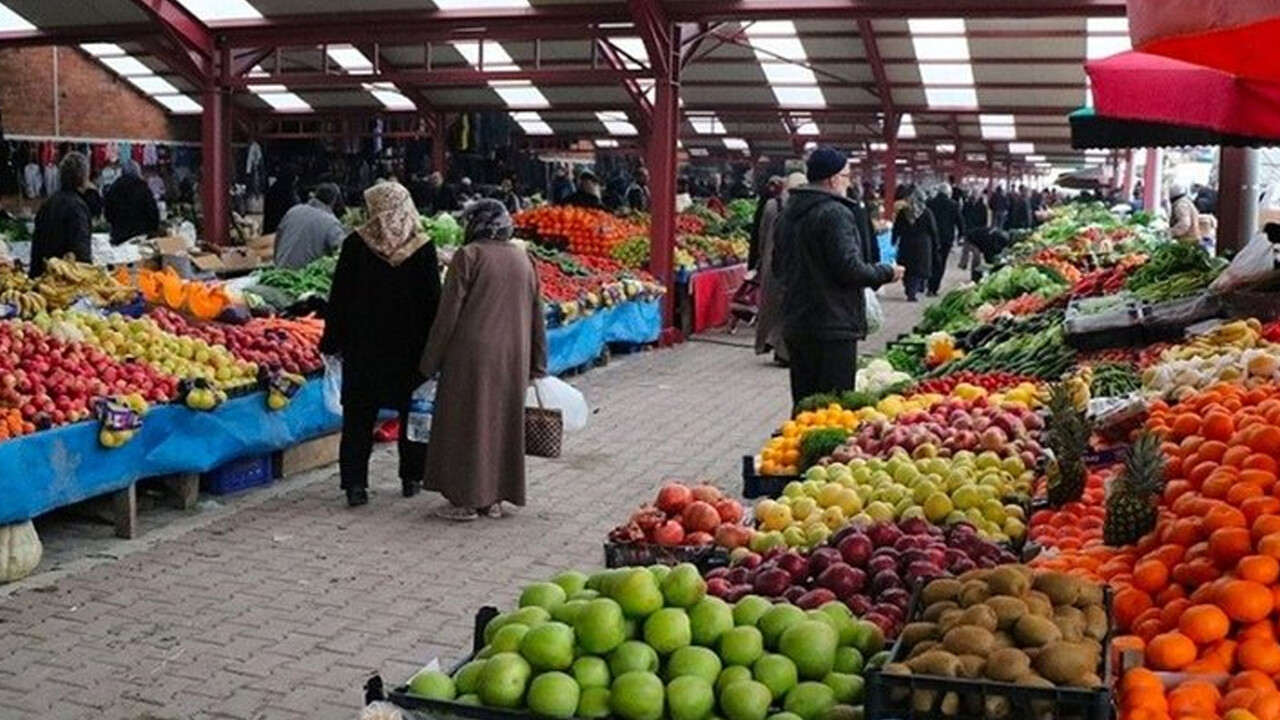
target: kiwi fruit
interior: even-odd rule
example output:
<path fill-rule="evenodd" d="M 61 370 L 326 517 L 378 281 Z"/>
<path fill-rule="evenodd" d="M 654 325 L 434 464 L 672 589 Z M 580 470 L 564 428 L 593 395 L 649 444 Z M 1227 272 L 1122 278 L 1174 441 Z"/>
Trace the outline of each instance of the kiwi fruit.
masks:
<path fill-rule="evenodd" d="M 1015 647 L 1016 644 L 1012 636 L 1006 630 L 999 630 L 993 634 L 993 649 L 1008 648 Z"/>
<path fill-rule="evenodd" d="M 1087 608 L 1093 606 L 1102 606 L 1104 603 L 1104 590 L 1102 585 L 1082 582 L 1079 582 L 1079 592 L 1076 603 L 1076 607 Z"/>
<path fill-rule="evenodd" d="M 1062 632 L 1052 620 L 1038 615 L 1026 615 L 1018 620 L 1013 629 L 1013 634 L 1019 645 L 1023 647 L 1041 647 L 1062 639 Z"/>
<path fill-rule="evenodd" d="M 939 711 L 943 716 L 950 717 L 954 717 L 958 715 L 960 710 L 960 698 L 958 694 L 954 692 L 948 692 L 943 697 L 939 707 Z"/>
<path fill-rule="evenodd" d="M 988 604 L 982 604 L 969 607 L 962 612 L 960 618 L 959 623 L 962 625 L 978 626 L 990 632 L 997 630 L 999 626 L 998 618 L 994 610 Z"/>
<path fill-rule="evenodd" d="M 948 677 L 956 677 L 960 669 L 960 661 L 957 656 L 944 650 L 932 650 L 910 660 L 906 664 L 914 674 Z"/>
<path fill-rule="evenodd" d="M 905 626 L 899 634 L 899 639 L 906 647 L 913 648 L 922 642 L 929 640 L 935 640 L 941 637 L 941 634 L 937 624 L 930 622 L 913 622 Z"/>
<path fill-rule="evenodd" d="M 1060 606 L 1055 609 L 1054 622 L 1062 633 L 1063 639 L 1068 641 L 1075 642 L 1083 639 L 1086 624 L 1083 612 L 1072 606 Z"/>
<path fill-rule="evenodd" d="M 1074 577 L 1058 573 L 1047 572 L 1036 575 L 1033 585 L 1034 589 L 1044 593 L 1054 606 L 1073 605 L 1078 601 L 1083 583 Z"/>
<path fill-rule="evenodd" d="M 943 635 L 952 628 L 958 626 L 963 611 L 956 609 L 951 609 L 942 613 L 937 622 L 939 632 Z"/>
<path fill-rule="evenodd" d="M 1013 626 L 1021 616 L 1030 613 L 1027 604 L 1023 599 L 1004 596 L 993 596 L 983 604 L 993 610 L 997 619 L 997 629 L 1004 630 Z"/>
<path fill-rule="evenodd" d="M 948 600 L 946 601 L 941 601 L 928 604 L 925 610 L 921 615 L 921 619 L 928 622 L 936 623 L 939 619 L 946 611 L 959 609 L 959 605 L 954 601 Z"/>
<path fill-rule="evenodd" d="M 959 580 L 948 578 L 941 578 L 932 581 L 925 586 L 921 592 L 921 600 L 925 606 L 930 606 L 938 602 L 947 601 L 954 601 L 958 598 L 963 585 Z"/>
<path fill-rule="evenodd" d="M 938 698 L 938 694 L 936 691 L 924 690 L 916 690 L 911 695 L 911 705 L 914 712 L 922 714 L 931 714 L 934 710 L 934 706 Z"/>
<path fill-rule="evenodd" d="M 965 583 L 959 597 L 959 603 L 961 607 L 967 608 L 985 602 L 991 595 L 990 589 L 986 581 L 974 580 Z"/>
<path fill-rule="evenodd" d="M 1076 685 L 1083 676 L 1094 674 L 1097 664 L 1097 658 L 1090 648 L 1079 644 L 1059 641 L 1046 645 L 1036 657 L 1033 666 L 1038 673 L 1046 679 L 1054 683 Z"/>
<path fill-rule="evenodd" d="M 994 636 L 990 631 L 982 627 L 971 625 L 960 625 L 946 632 L 943 638 L 943 647 L 954 654 L 971 654 L 985 657 L 991 650 L 994 644 Z"/>
<path fill-rule="evenodd" d="M 975 679 L 983 677 L 986 670 L 987 659 L 981 656 L 972 654 L 964 654 L 959 656 L 960 664 L 959 677 L 969 679 Z"/>
<path fill-rule="evenodd" d="M 986 673 L 987 677 L 993 680 L 1001 682 L 1012 682 L 1031 671 L 1031 660 L 1024 652 L 1016 648 L 1000 648 L 992 651 L 987 658 Z"/>
<path fill-rule="evenodd" d="M 911 648 L 907 658 L 909 660 L 925 653 L 939 646 L 939 642 L 932 640 L 923 641 Z"/>
<path fill-rule="evenodd" d="M 992 570 L 987 580 L 991 595 L 996 596 L 1022 597 L 1030 588 L 1031 584 L 1026 575 L 1014 566 L 1002 566 Z"/>
<path fill-rule="evenodd" d="M 965 583 L 972 581 L 985 581 L 991 573 L 991 569 L 987 568 L 976 568 L 963 573 L 957 578 L 960 582 Z"/>
<path fill-rule="evenodd" d="M 1052 618 L 1054 614 L 1054 605 L 1045 594 L 1038 591 L 1032 591 L 1025 596 L 1023 600 L 1027 606 L 1030 613 L 1047 618 Z"/>
<path fill-rule="evenodd" d="M 1105 609 L 1100 605 L 1087 605 L 1083 611 L 1083 615 L 1085 622 L 1085 626 L 1084 633 L 1086 637 L 1100 642 L 1105 638 L 1108 630 L 1108 619 Z"/>
<path fill-rule="evenodd" d="M 1092 688 L 1099 687 L 1103 684 L 1101 679 L 1096 673 L 1086 673 L 1067 684 L 1074 687 L 1087 688 Z"/>

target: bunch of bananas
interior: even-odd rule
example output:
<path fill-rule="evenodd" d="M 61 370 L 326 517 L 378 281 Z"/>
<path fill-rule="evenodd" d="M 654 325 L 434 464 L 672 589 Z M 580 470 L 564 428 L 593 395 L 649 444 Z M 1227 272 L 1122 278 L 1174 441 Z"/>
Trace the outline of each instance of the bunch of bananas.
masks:
<path fill-rule="evenodd" d="M 1261 323 L 1255 317 L 1226 323 L 1197 336 L 1187 343 L 1167 350 L 1162 359 L 1166 361 L 1199 358 L 1211 358 L 1232 350 L 1241 351 L 1256 348 L 1262 342 Z"/>
<path fill-rule="evenodd" d="M 66 308 L 81 297 L 85 297 L 98 306 L 102 307 L 126 303 L 134 299 L 136 291 L 112 278 L 103 267 L 57 258 L 47 260 L 45 272 L 36 283 L 37 290 L 48 301 L 49 307 Z"/>
<path fill-rule="evenodd" d="M 12 266 L 6 265 L 0 265 L 0 292 L 4 292 L 12 290 L 19 292 L 27 292 L 33 289 L 34 284 L 28 276 L 23 272 L 16 269 Z"/>
<path fill-rule="evenodd" d="M 20 317 L 24 319 L 31 319 L 40 314 L 47 312 L 48 308 L 45 297 L 36 292 L 7 289 L 0 292 L 0 304 L 6 304 L 16 308 Z"/>
<path fill-rule="evenodd" d="M 1075 373 L 1066 379 L 1065 384 L 1073 407 L 1077 410 L 1083 412 L 1087 409 L 1092 398 L 1092 387 L 1094 376 L 1093 368 L 1087 365 L 1082 367 Z"/>

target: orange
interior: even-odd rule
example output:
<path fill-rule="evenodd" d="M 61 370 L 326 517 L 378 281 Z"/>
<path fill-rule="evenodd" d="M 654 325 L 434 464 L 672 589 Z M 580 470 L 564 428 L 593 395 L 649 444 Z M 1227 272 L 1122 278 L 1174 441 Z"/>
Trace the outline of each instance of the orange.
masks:
<path fill-rule="evenodd" d="M 1270 615 L 1274 604 L 1270 589 L 1259 583 L 1247 580 L 1233 580 L 1226 583 L 1222 591 L 1218 594 L 1217 603 L 1231 619 L 1241 622 L 1250 623 L 1259 621 Z"/>
<path fill-rule="evenodd" d="M 1280 693 L 1274 692 L 1263 693 L 1251 704 L 1249 709 L 1258 720 L 1280 720 Z"/>
<path fill-rule="evenodd" d="M 1180 414 L 1175 418 L 1171 428 L 1173 437 L 1179 440 L 1181 440 L 1200 431 L 1202 423 L 1201 418 L 1193 413 L 1188 412 Z"/>
<path fill-rule="evenodd" d="M 1243 528 L 1247 527 L 1246 519 L 1241 511 L 1224 503 L 1214 503 L 1205 514 L 1205 525 L 1211 533 L 1222 528 L 1233 527 Z"/>
<path fill-rule="evenodd" d="M 1261 537 L 1257 542 L 1257 553 L 1280 559 L 1280 532 L 1274 532 Z"/>
<path fill-rule="evenodd" d="M 1225 498 L 1227 502 L 1237 507 L 1241 507 L 1246 501 L 1257 498 L 1266 498 L 1267 496 L 1263 487 L 1257 484 L 1252 483 L 1242 477 L 1241 480 L 1233 484 L 1228 491 Z M 1270 480 L 1274 485 L 1274 476 Z"/>
<path fill-rule="evenodd" d="M 1275 682 L 1268 674 L 1255 670 L 1247 670 L 1234 674 L 1228 684 L 1228 689 L 1250 688 L 1260 693 L 1276 692 Z"/>
<path fill-rule="evenodd" d="M 1280 455 L 1280 428 L 1273 425 L 1258 425 L 1247 440 L 1249 448 L 1256 452 L 1274 456 Z"/>
<path fill-rule="evenodd" d="M 1114 595 L 1112 613 L 1117 625 L 1122 629 L 1129 629 L 1140 615 L 1147 610 L 1152 608 L 1153 602 L 1148 594 L 1135 588 L 1129 587 L 1118 590 Z"/>
<path fill-rule="evenodd" d="M 1259 516 L 1252 521 L 1251 530 L 1251 536 L 1255 542 L 1268 535 L 1274 533 L 1280 533 L 1280 512 L 1273 511 Z"/>
<path fill-rule="evenodd" d="M 1204 419 L 1203 433 L 1206 438 L 1212 440 L 1225 441 L 1229 440 L 1235 431 L 1235 426 L 1232 417 L 1224 412 L 1211 411 Z"/>
<path fill-rule="evenodd" d="M 1169 693 L 1168 700 L 1169 712 L 1176 717 L 1188 714 L 1204 714 L 1211 715 L 1215 713 L 1217 705 L 1221 697 L 1221 693 L 1215 685 L 1202 681 L 1189 681 L 1183 683 Z"/>
<path fill-rule="evenodd" d="M 1237 649 L 1237 660 L 1245 670 L 1256 670 L 1272 676 L 1280 672 L 1280 645 L 1273 639 L 1256 638 L 1245 640 L 1240 643 Z"/>
<path fill-rule="evenodd" d="M 1133 586 L 1150 594 L 1158 592 L 1168 584 L 1169 578 L 1169 570 L 1161 561 L 1154 559 L 1147 559 L 1135 564 Z"/>
<path fill-rule="evenodd" d="M 1197 461 L 1208 461 L 1216 463 L 1220 462 L 1229 448 L 1229 446 L 1224 442 L 1213 440 L 1208 440 L 1200 446 L 1197 452 Z"/>
<path fill-rule="evenodd" d="M 1241 579 L 1254 581 L 1268 586 L 1280 579 L 1280 560 L 1264 555 L 1250 555 L 1240 559 L 1236 568 L 1236 573 Z"/>
<path fill-rule="evenodd" d="M 1230 628 L 1230 620 L 1224 611 L 1217 606 L 1206 604 L 1190 606 L 1183 613 L 1178 622 L 1178 630 L 1197 644 L 1206 645 L 1226 638 Z"/>
<path fill-rule="evenodd" d="M 1280 499 L 1266 495 L 1259 497 L 1250 497 L 1238 505 L 1250 524 L 1251 534 L 1255 539 L 1260 536 L 1256 533 L 1258 519 L 1280 512 Z"/>
<path fill-rule="evenodd" d="M 1253 548 L 1249 530 L 1244 527 L 1226 527 L 1215 531 L 1210 535 L 1209 544 L 1209 555 L 1219 567 L 1225 569 L 1235 566 L 1239 560 L 1252 552 Z"/>
<path fill-rule="evenodd" d="M 1219 710 L 1224 712 L 1235 709 L 1247 709 L 1260 695 L 1257 691 L 1247 688 L 1239 688 L 1241 689 L 1231 690 L 1223 697 L 1219 703 Z"/>
<path fill-rule="evenodd" d="M 1148 666 L 1158 670 L 1167 670 L 1172 671 L 1181 669 L 1195 660 L 1197 655 L 1197 650 L 1194 642 L 1185 635 L 1178 632 L 1171 632 L 1158 635 L 1148 642 L 1146 650 L 1146 658 Z"/>
<path fill-rule="evenodd" d="M 1266 471 L 1270 472 L 1274 475 L 1280 473 L 1280 462 L 1270 455 L 1259 453 L 1248 455 L 1243 464 L 1242 469 L 1249 470 L 1253 469 Z"/>

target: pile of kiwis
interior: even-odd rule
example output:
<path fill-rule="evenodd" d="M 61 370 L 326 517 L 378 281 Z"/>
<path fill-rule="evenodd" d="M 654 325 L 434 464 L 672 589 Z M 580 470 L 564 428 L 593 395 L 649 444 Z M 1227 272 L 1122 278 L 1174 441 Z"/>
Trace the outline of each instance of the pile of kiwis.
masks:
<path fill-rule="evenodd" d="M 1102 587 L 1065 574 L 1036 571 L 1023 565 L 1006 565 L 991 569 L 972 570 L 956 578 L 931 579 L 920 591 L 920 613 L 900 633 L 899 661 L 886 664 L 880 672 L 885 674 L 990 681 L 1031 687 L 1092 689 L 1102 686 L 1103 644 L 1110 629 Z M 888 701 L 917 713 L 955 717 L 976 715 L 994 720 L 1016 717 L 1062 717 L 1064 708 L 1055 708 L 1052 702 L 1036 702 L 1032 708 L 1015 708 L 1009 697 L 986 691 L 980 694 L 892 687 Z"/>

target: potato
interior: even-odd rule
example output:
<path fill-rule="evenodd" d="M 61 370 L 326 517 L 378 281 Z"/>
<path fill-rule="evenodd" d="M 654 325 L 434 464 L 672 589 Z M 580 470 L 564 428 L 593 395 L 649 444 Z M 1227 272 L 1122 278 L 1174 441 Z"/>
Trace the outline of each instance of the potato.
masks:
<path fill-rule="evenodd" d="M 1029 672 L 1031 668 L 1031 659 L 1022 651 L 1015 648 L 1003 648 L 994 650 L 987 657 L 986 674 L 988 678 L 1001 682 L 1012 682 Z"/>
<path fill-rule="evenodd" d="M 1026 594 L 1030 589 L 1030 583 L 1026 575 L 1014 566 L 1003 566 L 993 569 L 987 580 L 991 595 L 998 596 L 1007 596 L 1019 598 Z"/>
<path fill-rule="evenodd" d="M 920 617 L 924 621 L 936 623 L 945 611 L 959 609 L 959 605 L 956 602 L 948 600 L 933 603 L 928 605 Z"/>
<path fill-rule="evenodd" d="M 1013 634 L 1015 639 L 1021 647 L 1041 647 L 1053 642 L 1061 640 L 1062 632 L 1051 620 L 1037 615 L 1026 615 L 1018 620 L 1013 629 Z"/>
<path fill-rule="evenodd" d="M 987 662 L 986 658 L 978 655 L 970 654 L 959 655 L 961 664 L 959 672 L 959 677 L 970 679 L 975 679 L 983 677 L 985 673 Z"/>
<path fill-rule="evenodd" d="M 1107 635 L 1109 624 L 1106 612 L 1103 606 L 1099 605 L 1087 605 L 1083 611 L 1083 615 L 1085 622 L 1085 628 L 1084 633 L 1086 637 L 1098 641 L 1102 641 Z"/>
<path fill-rule="evenodd" d="M 991 632 L 997 630 L 999 625 L 997 616 L 994 610 L 986 604 L 981 604 L 969 607 L 962 612 L 959 620 L 959 624 L 964 625 L 968 625 L 980 627 Z"/>
<path fill-rule="evenodd" d="M 1078 644 L 1059 641 L 1046 645 L 1037 656 L 1033 664 L 1036 671 L 1047 680 L 1059 684 L 1077 684 L 1084 676 L 1093 674 L 1097 666 L 1097 658 L 1089 647 Z"/>
<path fill-rule="evenodd" d="M 1012 705 L 1006 696 L 987 696 L 984 703 L 982 716 L 991 720 L 1006 720 L 1012 713 Z"/>
<path fill-rule="evenodd" d="M 1086 625 L 1083 612 L 1073 606 L 1060 606 L 1055 609 L 1054 622 L 1060 630 L 1064 640 L 1075 642 L 1083 639 Z"/>
<path fill-rule="evenodd" d="M 960 698 L 958 694 L 954 692 L 948 692 L 943 697 L 939 706 L 939 710 L 943 716 L 953 717 L 959 715 L 960 705 Z"/>
<path fill-rule="evenodd" d="M 918 690 L 911 693 L 911 705 L 914 712 L 922 714 L 929 714 L 933 712 L 935 704 L 938 699 L 938 694 L 936 691 L 922 690 Z"/>
<path fill-rule="evenodd" d="M 993 649 L 1008 648 L 1017 646 L 1012 636 L 1008 632 L 1001 630 L 993 633 Z"/>
<path fill-rule="evenodd" d="M 1004 630 L 1010 628 L 1015 624 L 1020 617 L 1030 612 L 1026 602 L 1022 599 L 1004 596 L 996 596 L 988 599 L 984 604 L 993 610 L 997 619 L 997 629 Z"/>
<path fill-rule="evenodd" d="M 925 606 L 930 606 L 938 602 L 947 601 L 954 601 L 958 598 L 963 585 L 959 580 L 948 578 L 939 578 L 928 583 L 921 592 L 921 600 Z"/>
<path fill-rule="evenodd" d="M 937 624 L 930 622 L 914 622 L 906 625 L 900 633 L 899 638 L 904 645 L 909 648 L 913 648 L 920 643 L 929 640 L 937 640 L 942 636 Z"/>
<path fill-rule="evenodd" d="M 994 636 L 990 631 L 982 627 L 971 625 L 958 625 L 944 634 L 943 641 L 943 648 L 957 655 L 964 654 L 978 655 L 984 657 L 990 652 L 994 644 Z"/>
<path fill-rule="evenodd" d="M 958 656 L 943 650 L 932 650 L 910 660 L 906 664 L 914 674 L 948 677 L 956 677 L 960 668 L 960 662 Z"/>

